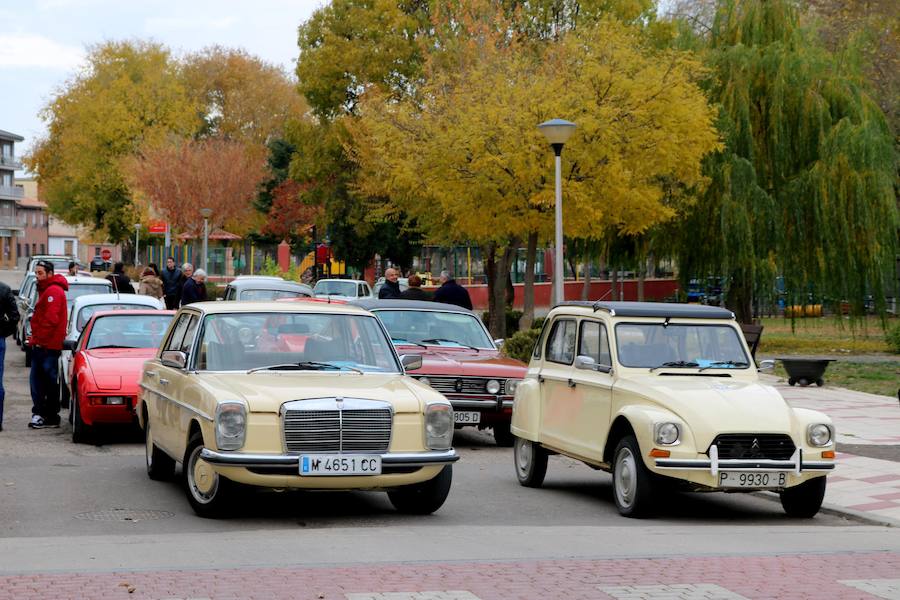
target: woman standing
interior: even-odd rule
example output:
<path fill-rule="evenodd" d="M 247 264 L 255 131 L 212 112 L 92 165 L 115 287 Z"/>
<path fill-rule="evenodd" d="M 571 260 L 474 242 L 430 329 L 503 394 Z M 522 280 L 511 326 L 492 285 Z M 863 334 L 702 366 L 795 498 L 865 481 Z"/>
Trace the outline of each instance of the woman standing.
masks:
<path fill-rule="evenodd" d="M 159 299 L 163 299 L 163 281 L 157 276 L 152 267 L 147 266 L 142 273 L 138 293 L 142 295 L 147 295 Z"/>

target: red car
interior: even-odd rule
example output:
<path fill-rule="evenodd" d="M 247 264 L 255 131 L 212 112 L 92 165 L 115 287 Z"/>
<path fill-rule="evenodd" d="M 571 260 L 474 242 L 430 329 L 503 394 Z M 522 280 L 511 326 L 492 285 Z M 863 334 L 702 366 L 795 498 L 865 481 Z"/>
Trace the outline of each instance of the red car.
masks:
<path fill-rule="evenodd" d="M 456 427 L 473 426 L 481 429 L 492 428 L 497 446 L 511 447 L 514 442 L 510 427 L 515 388 L 526 374 L 527 366 L 522 362 L 502 356 L 482 322 L 472 311 L 452 305 L 432 302 L 405 300 L 360 300 L 351 302 L 374 313 L 385 326 L 400 354 L 417 354 L 423 356 L 423 366 L 409 374 L 443 394 L 452 403 Z"/>
<path fill-rule="evenodd" d="M 73 443 L 89 442 L 95 426 L 103 424 L 131 426 L 137 420 L 134 412 L 143 363 L 154 356 L 176 311 L 146 310 L 119 310 L 94 313 L 77 341 L 65 341 L 66 347 L 73 352 L 70 386 L 72 394 L 68 416 L 73 428 Z"/>

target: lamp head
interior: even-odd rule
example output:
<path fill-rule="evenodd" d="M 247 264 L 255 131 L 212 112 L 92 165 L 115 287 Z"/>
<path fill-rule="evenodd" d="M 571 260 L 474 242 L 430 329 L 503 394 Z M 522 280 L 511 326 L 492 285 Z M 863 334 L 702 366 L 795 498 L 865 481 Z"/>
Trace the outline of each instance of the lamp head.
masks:
<path fill-rule="evenodd" d="M 537 125 L 551 145 L 560 144 L 565 144 L 575 130 L 576 126 L 574 123 L 560 119 L 553 119 Z"/>
<path fill-rule="evenodd" d="M 203 218 L 208 219 L 211 215 L 213 211 L 209 208 L 201 208 L 199 212 Z"/>

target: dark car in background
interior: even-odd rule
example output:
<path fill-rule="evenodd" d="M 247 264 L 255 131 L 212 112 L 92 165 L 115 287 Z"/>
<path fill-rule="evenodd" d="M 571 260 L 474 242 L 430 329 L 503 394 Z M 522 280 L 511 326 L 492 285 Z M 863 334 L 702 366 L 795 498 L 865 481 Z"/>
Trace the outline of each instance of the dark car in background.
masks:
<path fill-rule="evenodd" d="M 101 255 L 96 255 L 91 259 L 89 267 L 90 272 L 101 271 L 112 271 L 112 262 L 109 260 L 104 260 Z"/>
<path fill-rule="evenodd" d="M 456 428 L 466 427 L 491 428 L 498 446 L 511 447 L 514 440 L 510 432 L 510 425 L 515 389 L 525 376 L 527 368 L 524 363 L 502 355 L 482 322 L 472 311 L 453 305 L 426 301 L 361 299 L 349 303 L 370 310 L 384 324 L 399 354 L 421 354 L 423 362 L 420 368 L 410 371 L 410 375 L 440 392 L 452 403 Z"/>

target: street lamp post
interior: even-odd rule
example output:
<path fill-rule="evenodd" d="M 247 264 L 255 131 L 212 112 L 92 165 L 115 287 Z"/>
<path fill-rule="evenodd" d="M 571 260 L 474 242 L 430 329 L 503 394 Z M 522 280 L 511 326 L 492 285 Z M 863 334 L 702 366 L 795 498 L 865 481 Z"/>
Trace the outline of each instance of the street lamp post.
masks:
<path fill-rule="evenodd" d="M 139 234 L 141 227 L 141 223 L 134 223 L 135 233 L 135 254 L 134 263 L 135 267 L 140 264 L 139 255 Z"/>
<path fill-rule="evenodd" d="M 212 210 L 208 208 L 201 208 L 200 213 L 204 220 L 203 252 L 203 270 L 208 273 L 208 220 L 212 213 Z"/>
<path fill-rule="evenodd" d="M 537 125 L 553 148 L 555 156 L 555 235 L 554 268 L 553 278 L 554 292 L 553 304 L 558 305 L 564 300 L 563 253 L 562 200 L 561 154 L 564 145 L 574 131 L 576 124 L 560 119 L 553 119 Z"/>

